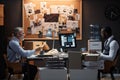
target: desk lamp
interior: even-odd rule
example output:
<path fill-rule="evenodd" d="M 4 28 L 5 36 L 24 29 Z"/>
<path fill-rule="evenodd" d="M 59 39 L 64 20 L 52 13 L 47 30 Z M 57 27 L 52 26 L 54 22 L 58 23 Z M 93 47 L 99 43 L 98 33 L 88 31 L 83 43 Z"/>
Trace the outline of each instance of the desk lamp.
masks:
<path fill-rule="evenodd" d="M 43 45 L 43 50 L 49 50 L 50 49 L 47 43 L 45 42 L 43 42 L 44 46 Z"/>

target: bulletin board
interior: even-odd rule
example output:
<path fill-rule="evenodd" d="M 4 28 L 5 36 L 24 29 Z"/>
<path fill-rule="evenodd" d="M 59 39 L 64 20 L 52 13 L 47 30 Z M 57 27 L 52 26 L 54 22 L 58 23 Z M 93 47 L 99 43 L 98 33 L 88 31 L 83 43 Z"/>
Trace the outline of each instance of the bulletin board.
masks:
<path fill-rule="evenodd" d="M 48 39 L 48 37 L 51 37 L 51 39 L 58 39 L 58 34 L 62 32 L 68 33 L 70 32 L 74 32 L 76 35 L 77 39 L 81 40 L 82 38 L 82 0 L 23 0 L 23 8 L 22 6 L 23 12 L 23 26 L 25 34 L 25 39 Z"/>

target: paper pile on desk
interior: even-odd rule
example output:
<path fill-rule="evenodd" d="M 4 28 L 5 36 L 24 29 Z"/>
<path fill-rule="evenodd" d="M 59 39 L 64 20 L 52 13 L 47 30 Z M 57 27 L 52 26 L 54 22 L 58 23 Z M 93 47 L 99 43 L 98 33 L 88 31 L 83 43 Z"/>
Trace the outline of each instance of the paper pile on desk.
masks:
<path fill-rule="evenodd" d="M 53 49 L 44 54 L 45 55 L 49 55 L 58 56 L 59 54 L 58 50 L 57 49 Z"/>

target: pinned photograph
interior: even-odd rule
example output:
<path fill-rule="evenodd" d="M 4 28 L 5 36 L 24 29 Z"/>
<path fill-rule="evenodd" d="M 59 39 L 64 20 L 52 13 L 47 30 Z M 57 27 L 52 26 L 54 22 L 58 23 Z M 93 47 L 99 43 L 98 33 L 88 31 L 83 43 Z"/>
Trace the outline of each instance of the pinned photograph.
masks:
<path fill-rule="evenodd" d="M 27 17 L 28 16 L 29 18 L 29 16 L 34 14 L 34 7 L 33 3 L 26 3 L 28 4 L 24 4 L 25 9 Z"/>
<path fill-rule="evenodd" d="M 67 21 L 67 28 L 72 28 L 70 29 L 78 28 L 78 21 Z"/>

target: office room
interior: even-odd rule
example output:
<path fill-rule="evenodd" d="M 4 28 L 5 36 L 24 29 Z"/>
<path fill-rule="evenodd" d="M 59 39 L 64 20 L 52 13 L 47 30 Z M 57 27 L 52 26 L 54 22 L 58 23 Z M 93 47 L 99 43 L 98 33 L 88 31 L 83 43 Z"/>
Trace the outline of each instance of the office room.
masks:
<path fill-rule="evenodd" d="M 8 66 L 6 62 L 8 55 L 7 57 L 8 52 L 7 48 L 10 41 L 15 35 L 15 31 L 16 27 L 22 27 L 18 29 L 23 31 L 22 35 L 24 35 L 24 39 L 23 39 L 19 42 L 21 43 L 19 47 L 23 48 L 25 50 L 34 50 L 34 52 L 38 52 L 34 55 L 30 56 L 22 56 L 26 58 L 25 59 L 24 62 L 28 62 L 31 65 L 33 65 L 37 67 L 37 72 L 34 79 L 35 80 L 120 80 L 120 58 L 116 51 L 116 54 L 118 56 L 117 61 L 112 60 L 112 62 L 116 62 L 114 66 L 112 66 L 112 72 L 110 67 L 110 71 L 106 73 L 107 72 L 101 71 L 105 69 L 105 60 L 99 60 L 100 58 L 99 57 L 102 52 L 104 48 L 104 44 L 105 40 L 102 39 L 101 31 L 100 30 L 104 27 L 109 26 L 110 30 L 108 30 L 108 33 L 111 29 L 112 34 L 110 35 L 114 35 L 115 39 L 115 41 L 119 44 L 120 42 L 120 33 L 119 29 L 120 23 L 120 4 L 119 6 L 120 1 L 118 0 L 56 0 L 4 0 L 0 0 L 0 38 L 1 36 L 0 43 L 0 80 L 24 80 L 25 74 L 20 72 L 20 74 L 9 72 L 9 70 Z M 29 76 L 32 74 L 28 71 L 32 70 L 27 70 L 27 75 L 28 75 L 26 79 L 30 80 L 34 80 Z M 92 66 L 85 67 L 88 65 L 90 65 L 90 62 Z M 37 55 L 37 60 L 36 58 L 34 59 Z M 54 65 L 55 61 L 57 63 Z M 107 64 L 107 68 L 108 66 L 110 64 Z M 118 46 L 117 48 L 119 49 L 119 45 Z M 15 46 L 15 50 L 17 49 Z M 68 39 L 69 37 L 69 40 L 65 40 Z M 17 67 L 14 68 L 18 69 Z M 59 65 L 62 64 L 64 65 Z M 19 66 L 21 65 L 16 65 Z"/>

